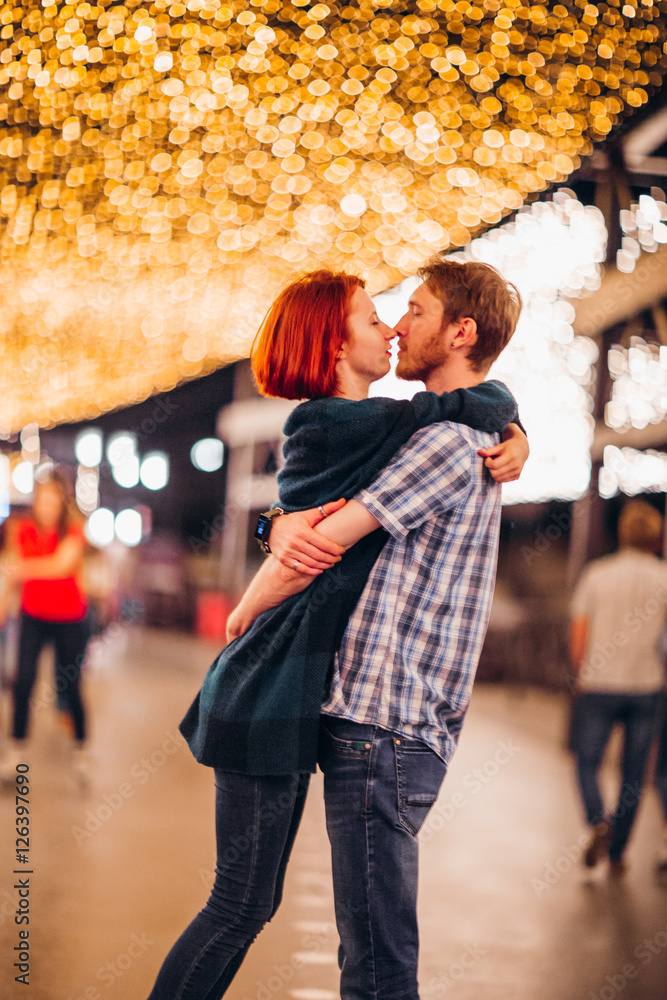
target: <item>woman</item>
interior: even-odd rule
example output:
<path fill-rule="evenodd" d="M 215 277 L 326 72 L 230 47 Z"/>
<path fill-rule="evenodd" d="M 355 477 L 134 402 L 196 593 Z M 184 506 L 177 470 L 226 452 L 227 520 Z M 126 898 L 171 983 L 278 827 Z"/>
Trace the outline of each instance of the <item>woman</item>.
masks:
<path fill-rule="evenodd" d="M 17 763 L 25 759 L 31 696 L 37 674 L 38 659 L 46 642 L 54 643 L 56 657 L 56 689 L 72 717 L 74 728 L 74 766 L 82 777 L 85 773 L 86 715 L 80 692 L 80 673 L 89 636 L 87 620 L 87 604 L 77 580 L 83 561 L 85 542 L 82 525 L 74 512 L 70 486 L 64 474 L 55 469 L 47 479 L 36 484 L 31 515 L 18 523 L 15 530 L 14 557 L 6 566 L 7 577 L 11 584 L 20 587 L 19 643 L 17 669 L 13 692 L 13 718 L 12 739 L 2 774 L 11 776 Z"/>
<path fill-rule="evenodd" d="M 245 635 L 229 644 L 214 664 L 180 728 L 198 760 L 216 768 L 218 862 L 215 882 L 209 902 L 177 942 L 165 961 L 149 1000 L 221 997 L 227 988 L 257 933 L 279 905 L 284 873 L 301 815 L 310 771 L 315 769 L 320 708 L 328 670 L 348 619 L 387 535 L 378 530 L 348 551 L 335 568 L 316 578 L 307 590 L 261 615 Z M 279 295 L 261 329 L 253 351 L 253 370 L 263 393 L 308 401 L 295 409 L 286 425 L 285 466 L 279 477 L 280 506 L 287 511 L 323 505 L 333 496 L 348 499 L 376 476 L 414 431 L 438 420 L 456 420 L 481 429 L 500 431 L 516 416 L 516 404 L 503 385 L 490 383 L 448 394 L 420 393 L 411 402 L 366 398 L 370 384 L 389 371 L 389 343 L 395 333 L 379 320 L 360 278 L 320 270 L 293 282 Z M 508 442 L 505 450 L 521 450 Z"/>

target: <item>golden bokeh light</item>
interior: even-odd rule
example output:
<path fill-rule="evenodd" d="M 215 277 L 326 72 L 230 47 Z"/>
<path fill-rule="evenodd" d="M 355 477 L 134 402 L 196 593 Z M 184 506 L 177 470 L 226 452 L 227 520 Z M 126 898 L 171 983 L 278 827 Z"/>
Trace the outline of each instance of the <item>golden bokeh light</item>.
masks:
<path fill-rule="evenodd" d="M 0 247 L 3 299 L 0 315 L 0 434 L 26 425 L 87 418 L 201 374 L 243 354 L 271 298 L 290 273 L 327 264 L 363 272 L 373 293 L 397 282 L 433 252 L 461 247 L 547 186 L 564 179 L 623 116 L 645 103 L 667 69 L 665 4 L 642 0 L 547 5 L 497 0 L 362 0 L 354 4 L 272 0 L 167 0 L 58 4 L 46 1 L 0 6 Z"/>

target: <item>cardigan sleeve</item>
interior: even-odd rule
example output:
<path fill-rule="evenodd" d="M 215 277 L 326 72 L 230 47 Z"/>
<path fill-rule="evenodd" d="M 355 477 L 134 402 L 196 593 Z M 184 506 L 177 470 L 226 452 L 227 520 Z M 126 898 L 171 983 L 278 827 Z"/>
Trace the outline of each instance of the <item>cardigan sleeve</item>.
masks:
<path fill-rule="evenodd" d="M 462 423 L 474 429 L 490 433 L 502 431 L 510 423 L 518 420 L 518 411 L 516 400 L 504 384 L 495 380 L 489 380 L 468 388 L 461 388 L 447 393 L 419 392 L 409 402 L 414 414 L 414 430 L 421 429 L 432 423 L 443 421 Z"/>
<path fill-rule="evenodd" d="M 348 499 L 361 489 L 369 485 L 416 431 L 438 422 L 458 422 L 489 433 L 500 432 L 517 417 L 516 400 L 501 382 L 489 381 L 476 386 L 441 394 L 430 392 L 419 393 L 411 400 L 397 400 L 377 397 L 356 401 L 335 398 L 309 401 L 294 409 L 285 426 L 287 440 L 284 447 L 285 465 L 278 477 L 281 504 L 287 511 L 311 508 L 340 497 Z"/>

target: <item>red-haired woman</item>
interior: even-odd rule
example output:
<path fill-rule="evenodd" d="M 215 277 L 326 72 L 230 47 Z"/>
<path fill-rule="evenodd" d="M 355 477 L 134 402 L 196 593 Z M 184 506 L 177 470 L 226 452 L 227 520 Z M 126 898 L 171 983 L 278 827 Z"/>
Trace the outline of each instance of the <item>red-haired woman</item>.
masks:
<path fill-rule="evenodd" d="M 279 906 L 286 866 L 302 812 L 310 772 L 315 770 L 320 709 L 328 670 L 346 624 L 387 535 L 377 530 L 345 553 L 336 569 L 317 577 L 307 590 L 261 615 L 247 633 L 229 644 L 213 665 L 180 727 L 197 759 L 215 769 L 217 862 L 215 883 L 208 903 L 176 942 L 163 965 L 149 1000 L 212 1000 L 224 994 L 255 936 Z M 490 382 L 446 394 L 421 393 L 408 402 L 367 397 L 370 384 L 389 372 L 389 345 L 395 333 L 380 320 L 360 278 L 320 270 L 293 281 L 276 299 L 261 329 L 253 351 L 253 371 L 264 394 L 308 400 L 295 408 L 286 423 L 285 466 L 279 476 L 280 505 L 285 511 L 324 506 L 334 497 L 347 499 L 373 480 L 415 430 L 441 420 L 456 420 L 484 430 L 500 431 L 516 417 L 516 403 L 502 384 Z M 520 441 L 491 448 L 502 468 L 500 478 L 515 478 L 525 459 L 523 434 Z"/>
<path fill-rule="evenodd" d="M 56 469 L 42 482 L 36 483 L 31 515 L 17 523 L 14 538 L 14 559 L 5 568 L 9 581 L 21 587 L 18 661 L 13 693 L 14 702 L 12 740 L 3 767 L 3 777 L 10 773 L 25 757 L 31 695 L 37 675 L 37 665 L 42 648 L 48 641 L 54 644 L 56 656 L 56 689 L 71 715 L 74 725 L 74 766 L 83 777 L 85 772 L 86 715 L 80 692 L 80 673 L 89 636 L 86 600 L 77 581 L 82 565 L 85 547 L 83 528 L 73 509 L 71 488 L 65 475 Z"/>

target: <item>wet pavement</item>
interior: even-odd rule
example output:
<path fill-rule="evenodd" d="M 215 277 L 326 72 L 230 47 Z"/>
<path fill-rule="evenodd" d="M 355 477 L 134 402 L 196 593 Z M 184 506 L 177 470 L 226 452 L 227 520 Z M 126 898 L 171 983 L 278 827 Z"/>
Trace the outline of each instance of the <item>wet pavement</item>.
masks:
<path fill-rule="evenodd" d="M 72 774 L 67 734 L 53 707 L 51 654 L 45 656 L 35 705 L 30 753 L 29 848 L 27 860 L 16 859 L 16 799 L 6 789 L 0 799 L 0 999 L 9 1000 L 145 1000 L 167 949 L 206 899 L 214 868 L 213 773 L 195 763 L 178 733 L 178 724 L 217 649 L 209 644 L 174 633 L 113 628 L 94 651 L 84 685 L 91 718 L 92 775 L 87 790 L 78 786 Z M 664 1000 L 667 995 L 667 880 L 657 880 L 653 861 L 663 828 L 655 791 L 646 794 L 628 853 L 628 871 L 623 878 L 611 879 L 604 864 L 590 876 L 581 868 L 582 823 L 571 761 L 564 747 L 567 717 L 566 699 L 548 692 L 481 686 L 476 689 L 459 750 L 422 833 L 420 903 L 422 941 L 420 978 L 422 1000 Z M 319 774 L 314 780 L 286 882 L 284 902 L 271 925 L 262 932 L 227 994 L 233 1000 L 333 1000 L 339 995 L 329 860 Z M 29 986 L 14 979 L 23 973 L 14 963 L 25 957 L 28 942 Z M 615 742 L 603 777 L 613 789 Z M 2 732 L 7 732 L 9 707 L 6 695 L 2 703 Z"/>

